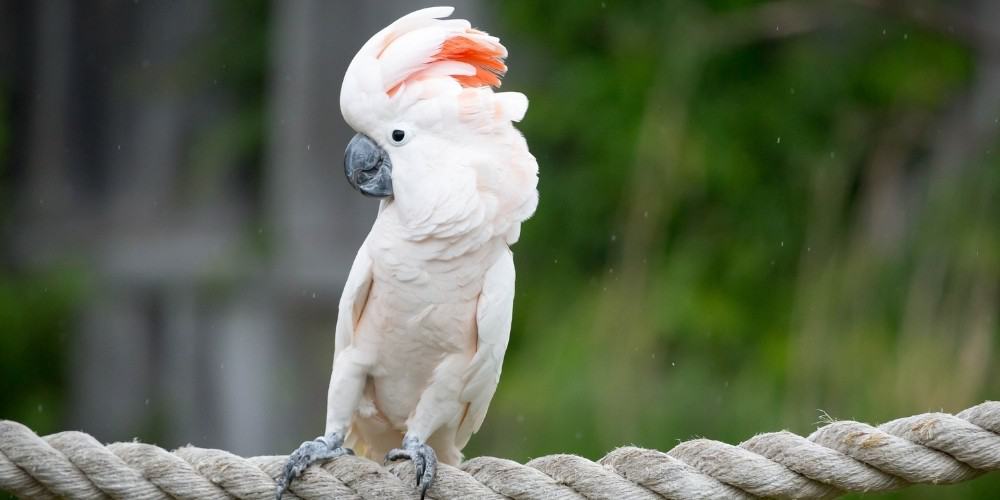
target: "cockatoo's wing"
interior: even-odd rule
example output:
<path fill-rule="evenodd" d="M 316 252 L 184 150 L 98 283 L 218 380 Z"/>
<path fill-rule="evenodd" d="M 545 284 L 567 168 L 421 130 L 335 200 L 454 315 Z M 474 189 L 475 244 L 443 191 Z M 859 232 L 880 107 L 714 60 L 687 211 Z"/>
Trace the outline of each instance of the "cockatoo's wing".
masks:
<path fill-rule="evenodd" d="M 500 377 L 504 355 L 508 344 L 511 325 L 515 282 L 515 270 L 511 251 L 505 248 L 497 260 L 486 273 L 482 292 L 479 298 L 476 317 L 478 339 L 477 350 L 466 372 L 466 383 L 459 399 L 469 405 L 459 425 L 456 437 L 456 446 L 460 449 L 464 447 L 473 433 L 479 429 L 485 417 L 490 402 L 493 397 Z"/>
<path fill-rule="evenodd" d="M 368 252 L 366 240 L 362 245 L 356 255 L 347 279 L 340 299 L 335 338 L 335 359 L 341 352 L 353 342 L 354 333 L 366 305 L 372 281 L 372 261 Z"/>

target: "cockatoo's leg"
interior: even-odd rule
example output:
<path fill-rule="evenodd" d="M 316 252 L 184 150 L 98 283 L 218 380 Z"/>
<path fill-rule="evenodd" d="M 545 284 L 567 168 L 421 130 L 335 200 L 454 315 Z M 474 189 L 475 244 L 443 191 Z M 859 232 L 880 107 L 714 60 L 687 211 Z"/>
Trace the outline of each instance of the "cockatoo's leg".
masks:
<path fill-rule="evenodd" d="M 293 479 L 301 475 L 303 471 L 315 462 L 345 455 L 354 455 L 353 451 L 342 446 L 353 414 L 358 406 L 373 357 L 358 347 L 351 346 L 338 356 L 332 370 L 328 396 L 328 404 L 326 428 L 326 435 L 311 441 L 304 442 L 297 450 L 290 455 L 285 467 L 283 476 L 277 487 L 276 500 L 280 500 L 282 495 Z"/>
<path fill-rule="evenodd" d="M 386 461 L 392 461 L 402 459 L 410 459 L 414 465 L 416 478 L 416 485 L 420 490 L 421 496 L 421 500 L 425 498 L 426 492 L 433 480 L 436 472 L 437 461 L 436 454 L 432 448 L 414 436 L 407 434 L 402 443 L 402 448 L 392 449 L 386 456 Z"/>
<path fill-rule="evenodd" d="M 276 492 L 276 499 L 280 500 L 284 492 L 288 487 L 293 479 L 297 477 L 314 462 L 333 458 L 344 455 L 354 455 L 353 450 L 343 447 L 344 436 L 337 433 L 332 433 L 325 436 L 321 436 L 311 441 L 306 441 L 291 454 L 285 465 L 283 476 Z"/>
<path fill-rule="evenodd" d="M 413 462 L 416 474 L 416 484 L 420 490 L 423 499 L 435 476 L 437 461 L 436 453 L 426 442 L 432 434 L 457 416 L 462 405 L 458 400 L 464 383 L 464 371 L 468 365 L 470 356 L 464 353 L 455 353 L 445 358 L 435 371 L 432 380 L 421 396 L 414 413 L 407 422 L 407 430 L 402 443 L 402 447 L 390 451 L 386 456 L 387 461 L 407 458 Z"/>

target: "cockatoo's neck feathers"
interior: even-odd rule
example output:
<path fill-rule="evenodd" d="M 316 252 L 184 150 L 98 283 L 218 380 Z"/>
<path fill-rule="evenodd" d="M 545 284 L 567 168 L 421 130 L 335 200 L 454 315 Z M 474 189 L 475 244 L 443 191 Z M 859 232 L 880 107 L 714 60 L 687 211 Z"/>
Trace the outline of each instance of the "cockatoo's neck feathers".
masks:
<path fill-rule="evenodd" d="M 499 87 L 507 68 L 503 61 L 508 52 L 498 39 L 472 27 L 468 21 L 460 19 L 443 19 L 453 12 L 453 7 L 433 7 L 420 10 L 404 16 L 376 34 L 362 47 L 348 69 L 345 81 L 354 81 L 356 86 L 349 91 L 360 91 L 368 95 L 382 93 L 391 100 L 403 89 L 416 83 L 431 80 L 451 80 L 464 88 Z"/>

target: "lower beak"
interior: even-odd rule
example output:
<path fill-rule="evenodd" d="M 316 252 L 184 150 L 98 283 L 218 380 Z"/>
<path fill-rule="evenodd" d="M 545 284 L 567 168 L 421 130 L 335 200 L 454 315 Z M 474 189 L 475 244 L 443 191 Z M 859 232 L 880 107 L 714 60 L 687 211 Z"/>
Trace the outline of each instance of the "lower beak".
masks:
<path fill-rule="evenodd" d="M 366 135 L 359 133 L 352 138 L 347 147 L 345 153 L 344 165 L 345 173 L 350 184 L 364 195 L 372 197 L 382 198 L 392 196 L 393 192 L 391 171 L 392 167 L 389 155 L 382 148 Z"/>

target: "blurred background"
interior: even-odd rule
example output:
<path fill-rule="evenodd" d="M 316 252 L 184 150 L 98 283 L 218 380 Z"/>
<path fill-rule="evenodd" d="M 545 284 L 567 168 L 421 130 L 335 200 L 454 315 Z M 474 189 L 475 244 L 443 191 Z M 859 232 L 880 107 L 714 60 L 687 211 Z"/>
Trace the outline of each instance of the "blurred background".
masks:
<path fill-rule="evenodd" d="M 808 435 L 823 415 L 877 422 L 925 411 L 955 412 L 1000 394 L 1000 3 L 993 0 L 683 1 L 482 1 L 457 2 L 457 15 L 502 38 L 512 54 L 503 88 L 527 93 L 532 105 L 520 126 L 540 164 L 540 206 L 514 249 L 519 274 L 512 337 L 501 382 L 484 427 L 465 451 L 520 460 L 561 451 L 597 458 L 619 444 L 669 449 L 679 440 L 702 436 L 738 443 L 758 432 L 787 429 Z M 375 215 L 376 204 L 352 191 L 342 177 L 342 152 L 350 135 L 337 105 L 342 74 L 358 47 L 382 26 L 426 2 L 115 1 L 0 1 L 0 418 L 19 420 L 41 434 L 80 428 L 106 442 L 136 438 L 170 448 L 190 443 L 245 454 L 282 454 L 322 432 L 337 300 L 352 259 Z M 996 475 L 957 486 L 915 488 L 873 498 L 983 498 L 1000 490 Z"/>

